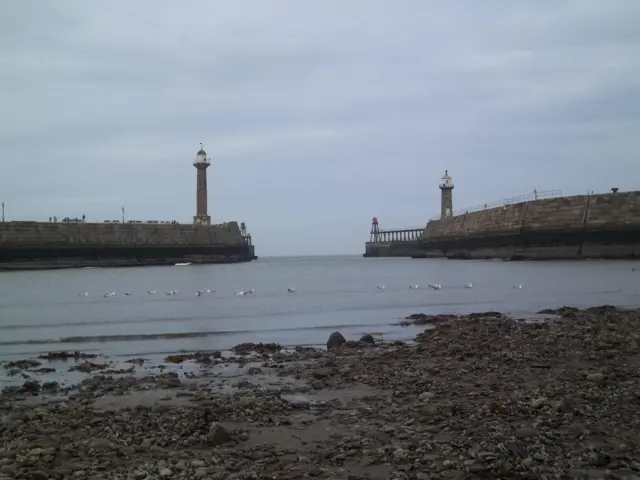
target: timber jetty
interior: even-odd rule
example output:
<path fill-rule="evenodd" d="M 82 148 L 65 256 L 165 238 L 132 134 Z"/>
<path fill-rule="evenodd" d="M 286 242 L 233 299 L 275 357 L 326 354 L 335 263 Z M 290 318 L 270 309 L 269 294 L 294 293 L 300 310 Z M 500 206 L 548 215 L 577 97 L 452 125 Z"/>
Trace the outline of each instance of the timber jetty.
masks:
<path fill-rule="evenodd" d="M 256 258 L 251 236 L 247 233 L 245 224 L 238 225 L 235 221 L 212 225 L 207 210 L 207 185 L 206 170 L 212 162 L 201 146 L 192 165 L 197 168 L 196 213 L 191 224 L 182 224 L 175 221 L 139 220 L 125 221 L 123 208 L 122 220 L 107 220 L 103 222 L 89 222 L 84 219 L 65 219 L 61 221 L 54 217 L 47 222 L 14 221 L 4 222 L 4 214 L 0 225 L 0 270 L 20 270 L 43 269 L 156 265 L 173 265 L 177 263 L 190 263 L 195 264 L 248 262 Z"/>
<path fill-rule="evenodd" d="M 440 218 L 429 220 L 417 240 L 397 242 L 395 235 L 390 235 L 391 241 L 367 242 L 367 248 L 379 254 L 370 256 L 410 256 L 414 258 L 488 259 L 518 260 L 623 259 L 640 258 L 640 191 L 621 192 L 615 187 L 608 193 L 565 196 L 559 191 L 537 192 L 453 213 L 452 193 L 454 185 L 447 171 L 440 183 L 442 197 Z M 404 253 L 388 255 L 384 252 Z"/>

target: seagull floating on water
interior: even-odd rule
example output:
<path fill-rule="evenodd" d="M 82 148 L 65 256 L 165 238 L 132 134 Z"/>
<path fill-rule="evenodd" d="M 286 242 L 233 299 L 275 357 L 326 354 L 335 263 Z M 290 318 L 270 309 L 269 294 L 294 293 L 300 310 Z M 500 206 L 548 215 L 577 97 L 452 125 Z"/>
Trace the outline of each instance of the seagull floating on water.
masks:
<path fill-rule="evenodd" d="M 84 292 L 82 293 L 78 293 L 79 296 L 86 296 L 84 297 L 88 296 L 88 292 Z"/>
<path fill-rule="evenodd" d="M 408 287 L 411 289 L 417 289 L 419 288 L 419 284 L 414 285 Z"/>
<path fill-rule="evenodd" d="M 513 288 L 520 289 L 524 288 L 523 287 L 522 284 L 517 284 L 519 285 L 513 285 Z"/>
<path fill-rule="evenodd" d="M 248 293 L 243 290 L 239 290 L 241 291 L 237 291 L 236 290 L 235 295 L 242 296 L 246 295 Z"/>
<path fill-rule="evenodd" d="M 206 292 L 209 293 L 214 293 L 215 291 L 215 289 L 207 289 Z"/>
<path fill-rule="evenodd" d="M 249 294 L 255 293 L 255 289 L 252 288 L 246 292 Z"/>
<path fill-rule="evenodd" d="M 442 288 L 441 284 L 429 284 L 429 287 L 433 289 L 434 290 L 438 290 Z"/>
<path fill-rule="evenodd" d="M 288 289 L 287 287 L 287 292 L 290 293 L 294 293 L 296 291 L 295 288 L 293 288 L 289 287 Z"/>
<path fill-rule="evenodd" d="M 132 294 L 129 292 L 125 292 L 125 296 L 129 296 Z"/>
<path fill-rule="evenodd" d="M 473 288 L 473 286 L 472 282 L 468 282 L 470 283 L 464 285 L 465 288 Z"/>
<path fill-rule="evenodd" d="M 155 294 L 157 292 L 154 290 L 148 290 L 147 293 L 151 295 L 151 294 Z"/>
<path fill-rule="evenodd" d="M 385 285 L 380 285 L 382 286 L 377 286 L 377 289 L 380 291 L 385 291 L 386 289 Z"/>
<path fill-rule="evenodd" d="M 114 296 L 116 295 L 115 292 L 110 292 L 112 293 L 106 293 L 103 295 L 105 298 Z"/>
<path fill-rule="evenodd" d="M 202 292 L 198 290 L 196 292 L 196 296 L 198 296 L 198 297 L 202 295 Z"/>
<path fill-rule="evenodd" d="M 177 294 L 177 291 L 175 290 L 170 290 L 164 294 L 168 296 Z"/>

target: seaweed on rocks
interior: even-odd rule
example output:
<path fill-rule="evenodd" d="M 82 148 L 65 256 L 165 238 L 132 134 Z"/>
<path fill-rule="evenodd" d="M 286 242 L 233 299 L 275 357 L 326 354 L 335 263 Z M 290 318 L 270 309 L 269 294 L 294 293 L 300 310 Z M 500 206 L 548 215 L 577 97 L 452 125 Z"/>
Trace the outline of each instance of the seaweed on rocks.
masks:
<path fill-rule="evenodd" d="M 42 365 L 42 363 L 35 360 L 29 359 L 25 359 L 23 360 L 11 361 L 7 362 L 3 365 L 5 369 L 10 370 L 24 370 L 33 368 L 38 367 Z"/>
<path fill-rule="evenodd" d="M 564 316 L 573 316 L 581 312 L 582 310 L 576 307 L 566 306 L 556 308 L 549 308 L 541 310 L 536 313 L 541 314 L 548 314 Z M 602 305 L 598 306 L 590 307 L 584 310 L 583 311 L 589 313 L 609 313 L 618 311 L 617 307 L 610 305 Z"/>
<path fill-rule="evenodd" d="M 435 314 L 432 315 L 421 313 L 412 314 L 406 317 L 404 321 L 394 324 L 401 326 L 417 325 L 440 324 L 444 324 L 456 321 L 467 321 L 481 319 L 497 319 L 506 318 L 506 316 L 500 312 L 490 311 L 488 312 L 472 313 L 468 315 Z"/>
<path fill-rule="evenodd" d="M 282 348 L 279 344 L 273 343 L 266 343 L 268 344 L 260 343 L 244 343 L 235 346 L 231 349 L 237 354 L 242 355 L 248 355 L 253 352 L 254 352 L 260 355 L 268 355 L 273 354 L 280 351 Z"/>
<path fill-rule="evenodd" d="M 90 373 L 95 371 L 107 369 L 109 365 L 105 364 L 100 364 L 87 361 L 80 363 L 78 363 L 70 368 L 69 371 L 75 371 L 85 373 Z"/>
<path fill-rule="evenodd" d="M 71 351 L 73 352 L 65 351 L 60 351 L 58 352 L 51 352 L 38 356 L 38 358 L 48 360 L 67 360 L 72 359 L 76 360 L 81 359 L 89 359 L 96 358 L 98 354 L 90 354 L 77 351 Z"/>
<path fill-rule="evenodd" d="M 192 360 L 200 364 L 210 364 L 215 362 L 215 360 L 220 359 L 222 356 L 221 352 L 217 351 L 211 351 L 207 352 L 198 352 L 191 354 L 180 354 L 167 356 L 164 361 L 167 363 L 179 364 L 189 360 Z"/>
<path fill-rule="evenodd" d="M 561 315 L 572 315 L 580 310 L 575 307 L 564 306 L 556 309 L 550 308 L 544 309 L 537 312 L 537 314 Z"/>

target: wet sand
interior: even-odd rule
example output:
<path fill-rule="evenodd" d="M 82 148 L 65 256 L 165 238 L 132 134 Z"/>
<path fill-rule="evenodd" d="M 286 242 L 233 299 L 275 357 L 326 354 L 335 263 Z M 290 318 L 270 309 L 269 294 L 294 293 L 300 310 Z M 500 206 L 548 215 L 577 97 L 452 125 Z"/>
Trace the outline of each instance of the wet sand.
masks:
<path fill-rule="evenodd" d="M 39 382 L 29 368 L 11 367 L 30 377 L 20 386 L 5 388 L 0 399 L 0 478 L 5 479 L 255 479 L 408 479 L 451 478 L 640 478 L 640 312 L 604 307 L 586 310 L 568 309 L 544 313 L 545 322 L 518 321 L 494 312 L 465 316 L 415 315 L 406 322 L 426 328 L 413 342 L 371 343 L 371 338 L 348 342 L 333 334 L 327 349 L 305 348 L 282 350 L 276 345 L 240 345 L 232 352 L 208 352 L 164 359 L 161 365 L 147 361 L 130 362 L 127 373 L 104 373 L 113 368 L 98 357 L 69 359 L 70 365 L 95 365 L 95 372 L 77 374 L 85 378 L 73 387 Z"/>

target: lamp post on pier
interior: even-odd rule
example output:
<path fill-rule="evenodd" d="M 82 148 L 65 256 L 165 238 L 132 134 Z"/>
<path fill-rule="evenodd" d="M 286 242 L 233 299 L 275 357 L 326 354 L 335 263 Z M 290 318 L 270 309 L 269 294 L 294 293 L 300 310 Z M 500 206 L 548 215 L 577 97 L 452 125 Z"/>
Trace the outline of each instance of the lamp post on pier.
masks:
<path fill-rule="evenodd" d="M 125 221 L 125 207 L 123 206 L 121 207 L 122 215 L 122 223 L 126 222 Z"/>
<path fill-rule="evenodd" d="M 5 220 L 5 205 L 4 201 L 1 202 L 2 212 L 2 221 L 4 224 Z"/>

